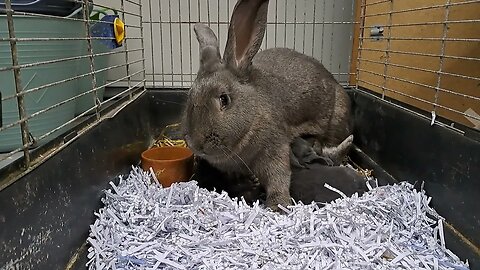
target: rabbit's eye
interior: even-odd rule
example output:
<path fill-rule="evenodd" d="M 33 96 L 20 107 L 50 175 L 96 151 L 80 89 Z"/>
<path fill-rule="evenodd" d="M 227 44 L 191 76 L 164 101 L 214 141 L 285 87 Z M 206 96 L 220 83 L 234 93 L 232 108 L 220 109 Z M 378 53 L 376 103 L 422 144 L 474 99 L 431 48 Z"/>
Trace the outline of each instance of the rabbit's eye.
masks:
<path fill-rule="evenodd" d="M 222 110 L 226 108 L 230 103 L 230 98 L 228 94 L 223 93 L 223 94 L 220 95 L 219 100 L 221 107 Z"/>

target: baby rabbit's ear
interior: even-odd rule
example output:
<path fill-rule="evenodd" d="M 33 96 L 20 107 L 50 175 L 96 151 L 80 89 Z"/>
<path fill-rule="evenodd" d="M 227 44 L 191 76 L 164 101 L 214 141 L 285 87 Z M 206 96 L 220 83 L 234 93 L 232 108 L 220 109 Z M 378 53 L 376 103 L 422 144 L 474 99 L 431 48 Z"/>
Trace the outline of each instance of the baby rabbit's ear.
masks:
<path fill-rule="evenodd" d="M 221 62 L 221 56 L 219 50 L 219 45 L 218 40 L 216 36 L 212 30 L 207 26 L 203 24 L 194 24 L 194 30 L 197 39 L 199 43 L 200 53 L 200 72 L 212 72 L 216 70 L 220 66 Z"/>
<path fill-rule="evenodd" d="M 239 75 L 241 76 L 246 74 L 251 65 L 251 61 L 260 48 L 265 33 L 269 0 L 239 0 L 236 5 L 233 12 L 228 32 L 228 39 L 226 45 L 224 56 L 224 60 L 228 67 Z"/>

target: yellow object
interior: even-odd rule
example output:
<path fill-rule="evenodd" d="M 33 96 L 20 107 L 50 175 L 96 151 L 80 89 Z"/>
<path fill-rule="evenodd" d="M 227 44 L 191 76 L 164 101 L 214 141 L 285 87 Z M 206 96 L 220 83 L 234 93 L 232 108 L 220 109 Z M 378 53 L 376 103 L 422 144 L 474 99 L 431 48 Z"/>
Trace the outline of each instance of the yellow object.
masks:
<path fill-rule="evenodd" d="M 152 147 L 157 147 L 172 146 L 187 147 L 186 142 L 183 140 L 178 140 L 180 139 L 174 140 L 169 138 L 165 135 L 164 135 L 166 130 L 171 129 L 178 128 L 180 124 L 176 123 L 177 124 L 172 124 L 165 127 L 162 131 L 159 139 L 156 140 Z"/>
<path fill-rule="evenodd" d="M 116 41 L 118 45 L 121 45 L 123 42 L 125 38 L 125 27 L 124 23 L 118 18 L 115 18 L 114 23 L 114 32 Z"/>

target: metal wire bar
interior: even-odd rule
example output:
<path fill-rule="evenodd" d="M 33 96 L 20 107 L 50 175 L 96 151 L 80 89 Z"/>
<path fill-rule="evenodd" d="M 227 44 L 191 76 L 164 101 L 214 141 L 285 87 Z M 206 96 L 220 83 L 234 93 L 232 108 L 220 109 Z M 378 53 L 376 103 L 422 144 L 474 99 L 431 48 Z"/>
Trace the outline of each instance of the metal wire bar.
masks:
<path fill-rule="evenodd" d="M 442 71 L 422 68 L 411 66 L 393 63 L 389 63 L 390 66 L 420 71 L 431 73 L 438 74 L 446 75 L 454 77 L 466 79 L 480 81 L 480 78 L 459 74 Z M 368 62 L 378 64 L 383 64 L 384 62 L 368 59 L 362 59 L 364 58 L 360 59 L 365 62 Z"/>
<path fill-rule="evenodd" d="M 24 150 L 24 149 L 29 147 L 28 145 L 26 146 L 24 145 L 11 151 L 7 153 L 2 153 L 0 156 L 0 162 L 1 162 L 9 158 L 12 158 L 15 154 L 19 153 Z"/>
<path fill-rule="evenodd" d="M 325 36 L 324 37 L 325 29 L 325 24 L 322 24 L 322 37 L 320 53 L 320 59 L 323 59 L 324 44 Z M 327 9 L 326 8 L 326 0 L 323 0 L 323 10 Z M 322 15 L 322 22 L 325 22 L 325 12 L 323 12 Z"/>
<path fill-rule="evenodd" d="M 480 58 L 470 57 L 461 56 L 445 55 L 427 53 L 413 52 L 406 51 L 390 50 L 390 53 L 394 53 L 408 55 L 421 56 L 432 57 L 439 58 L 437 57 L 442 57 L 452 59 L 464 60 L 475 61 L 480 61 Z M 362 48 L 364 47 L 358 49 L 368 51 L 382 52 L 386 52 L 386 50 L 370 48 Z M 361 42 L 364 39 L 360 39 Z"/>
<path fill-rule="evenodd" d="M 385 89 L 391 92 L 420 102 L 431 105 L 433 105 L 436 103 L 427 100 L 410 95 L 404 93 L 387 87 Z M 459 111 L 445 106 L 440 104 L 435 105 L 439 108 L 441 108 L 451 112 L 459 114 L 463 116 L 471 118 L 476 120 L 480 120 L 480 117 L 474 116 L 476 115 L 467 114 L 464 112 Z M 375 87 L 382 88 L 382 86 L 380 86 L 374 83 L 361 79 L 359 80 L 364 83 Z"/>
<path fill-rule="evenodd" d="M 227 18 L 230 16 L 228 16 L 230 13 L 230 1 L 232 0 L 227 0 Z M 198 18 L 200 21 L 200 16 Z M 277 1 L 279 0 L 275 0 Z"/>
<path fill-rule="evenodd" d="M 57 59 L 32 63 L 24 64 L 20 64 L 17 66 L 10 66 L 2 68 L 0 68 L 0 72 L 5 71 L 12 70 L 16 68 L 21 68 L 21 69 L 33 67 L 43 65 L 51 64 L 69 61 L 85 59 L 90 57 L 91 55 L 89 54 L 85 55 L 84 55 L 72 57 L 68 57 Z M 120 51 L 114 51 L 112 52 L 99 53 L 91 54 L 94 56 L 101 56 L 112 55 L 117 54 L 122 52 Z M 140 48 L 141 49 L 136 49 L 128 51 L 129 52 L 139 51 L 142 49 Z"/>
<path fill-rule="evenodd" d="M 220 19 L 220 0 L 217 0 L 217 33 L 220 33 L 220 23 L 219 25 Z M 180 21 L 180 18 L 179 19 Z"/>
<path fill-rule="evenodd" d="M 100 7 L 113 10 L 118 12 L 122 11 L 108 6 L 96 3 L 95 4 L 96 7 Z M 140 18 L 142 17 L 142 14 L 139 14 L 131 12 L 124 11 L 126 15 L 127 14 L 132 15 L 132 16 Z M 83 0 L 70 0 L 73 2 L 82 3 Z"/>
<path fill-rule="evenodd" d="M 330 50 L 330 71 L 332 71 L 333 61 L 333 53 L 334 47 L 333 43 L 334 39 L 334 26 L 333 24 L 331 29 Z M 333 2 L 332 11 L 333 9 L 332 16 L 332 20 L 335 20 L 335 1 L 331 1 Z"/>
<path fill-rule="evenodd" d="M 13 16 L 12 12 L 7 10 L 7 24 L 9 36 L 11 38 L 10 43 L 11 54 L 12 60 L 12 65 L 17 68 L 13 69 L 15 85 L 15 91 L 17 94 L 22 92 L 21 76 L 20 70 L 17 56 L 18 54 L 16 41 L 14 40 L 15 34 Z M 25 165 L 27 168 L 30 164 L 30 157 L 28 149 L 29 141 L 29 132 L 28 125 L 25 121 L 20 124 L 22 139 Z M 25 105 L 24 101 L 23 96 L 17 96 L 17 105 L 19 112 L 19 118 L 25 118 L 26 116 Z M 6 7 L 10 10 L 11 8 L 11 0 L 6 0 L 5 3 Z"/>
<path fill-rule="evenodd" d="M 189 41 L 189 56 L 190 62 L 189 60 L 190 77 L 190 81 L 193 82 L 193 75 L 190 75 L 193 73 L 192 54 L 192 44 L 191 35 L 192 37 L 191 27 L 188 27 Z M 188 5 L 188 18 L 190 22 L 191 20 L 191 6 L 190 2 L 192 1 L 187 1 Z M 226 1 L 229 2 L 229 0 Z"/>
<path fill-rule="evenodd" d="M 56 16 L 55 15 L 39 14 L 35 13 L 27 12 L 14 11 L 14 10 L 10 8 L 14 13 L 12 14 L 17 15 L 22 15 L 38 17 L 53 18 L 63 20 L 68 20 L 83 21 L 86 19 L 81 19 L 75 18 Z M 96 3 L 93 5 L 96 7 L 100 7 L 118 12 L 120 12 L 120 10 L 112 7 Z M 143 15 L 135 13 L 131 12 L 125 12 L 125 13 L 139 18 Z M 79 3 L 82 4 L 83 0 L 71 0 L 71 2 Z M 7 12 L 9 10 L 7 6 L 6 8 L 0 8 L 0 12 L 1 11 Z"/>
<path fill-rule="evenodd" d="M 262 49 L 266 49 L 268 45 L 268 32 L 269 34 L 268 27 L 268 16 L 267 14 L 266 23 L 265 21 L 266 27 L 265 25 L 266 32 L 264 34 L 264 41 L 262 41 L 261 48 Z M 267 8 L 268 10 L 268 7 Z"/>
<path fill-rule="evenodd" d="M 13 127 L 17 126 L 22 123 L 24 123 L 28 120 L 33 118 L 40 114 L 42 114 L 69 102 L 74 101 L 79 98 L 95 91 L 95 89 L 91 89 L 80 94 L 78 94 L 70 98 L 46 108 L 41 111 L 36 112 L 36 113 L 21 119 L 17 121 L 4 126 L 0 127 L 0 131 L 3 131 Z M 96 107 L 94 106 L 87 111 L 90 111 L 92 110 Z"/>
<path fill-rule="evenodd" d="M 408 107 L 400 105 L 387 99 L 383 99 L 370 90 L 364 90 L 361 88 L 356 88 L 355 91 L 359 92 L 375 99 L 379 100 L 392 106 L 412 114 L 424 119 L 429 120 L 432 118 L 426 116 L 425 114 L 415 110 L 409 109 Z M 436 125 L 441 126 L 445 128 L 450 129 L 462 135 L 466 134 L 465 133 L 464 131 L 457 128 L 452 125 L 448 125 L 437 121 L 438 122 L 435 122 Z"/>
<path fill-rule="evenodd" d="M 44 134 L 37 138 L 36 139 L 40 141 L 41 140 L 64 128 L 73 123 L 79 119 L 95 109 L 96 109 L 96 106 L 87 110 L 78 116 L 73 118 L 70 120 L 50 131 Z M 131 91 L 136 88 L 143 82 L 146 80 L 142 80 L 142 81 L 134 85 L 134 86 L 123 91 L 120 93 L 123 95 L 127 93 L 131 95 Z M 141 71 L 136 72 L 136 74 L 140 74 L 143 70 L 139 70 Z M 115 97 L 115 96 L 111 98 L 112 99 L 116 98 Z M 102 104 L 105 103 L 104 101 Z"/>
<path fill-rule="evenodd" d="M 296 34 L 297 22 L 296 24 L 297 20 L 297 1 L 295 0 L 294 3 L 294 20 L 293 37 L 294 37 L 293 40 L 293 47 L 295 50 L 296 46 Z"/>
<path fill-rule="evenodd" d="M 210 0 L 207 0 L 207 16 L 208 26 L 211 27 L 210 11 Z"/>
<path fill-rule="evenodd" d="M 131 74 L 130 74 L 119 79 L 109 82 L 102 86 L 98 86 L 95 88 L 85 92 L 77 95 L 71 98 L 63 100 L 64 101 L 55 104 L 51 106 L 39 111 L 34 113 L 28 117 L 27 118 L 26 120 L 33 118 L 39 115 L 49 111 L 62 105 L 75 100 L 82 96 L 96 91 L 104 87 L 105 87 L 109 86 L 126 79 L 129 77 L 132 77 L 143 72 L 143 69 Z"/>
<path fill-rule="evenodd" d="M 145 21 L 149 23 L 150 33 L 150 38 L 151 56 L 151 67 L 154 74 L 155 74 L 154 50 L 154 46 L 153 29 L 153 25 L 151 22 Z M 148 1 L 149 8 L 149 12 L 150 20 L 152 20 L 152 10 L 151 1 Z M 153 81 L 155 84 L 155 75 L 153 75 Z"/>
<path fill-rule="evenodd" d="M 392 1 L 390 0 L 381 0 L 379 1 L 368 3 L 366 3 L 360 6 L 363 8 L 364 7 L 375 5 L 384 3 Z"/>
<path fill-rule="evenodd" d="M 140 26 L 133 26 L 125 24 L 125 27 L 126 29 L 131 28 L 142 29 L 142 27 Z"/>
<path fill-rule="evenodd" d="M 178 76 L 185 75 L 196 75 L 196 73 L 168 73 L 168 75 Z M 342 72 L 334 72 L 330 74 L 337 75 L 353 75 L 356 73 Z M 146 75 L 148 75 L 152 76 L 154 74 L 152 73 L 146 73 Z M 154 75 L 161 75 L 161 73 L 157 73 Z"/>
<path fill-rule="evenodd" d="M 303 22 L 307 25 L 319 25 L 324 24 L 326 25 L 331 24 L 335 25 L 339 24 L 339 25 L 343 24 L 348 25 L 358 24 L 360 22 L 342 21 L 331 21 L 317 22 L 311 21 L 313 22 L 305 21 L 307 22 Z M 154 21 L 152 22 L 146 21 L 143 22 L 150 23 L 154 23 L 159 24 L 157 23 L 170 24 L 186 24 L 193 25 L 197 23 L 208 24 L 208 21 L 201 21 L 197 22 L 187 21 L 172 21 L 168 22 Z M 299 23 L 295 22 L 269 22 L 266 24 L 271 25 L 296 25 Z M 229 25 L 229 21 L 221 21 L 217 23 L 219 24 L 224 25 Z"/>
<path fill-rule="evenodd" d="M 1 128 L 0 126 L 0 132 L 11 128 L 22 124 L 23 123 L 25 123 L 28 116 L 25 116 L 25 118 L 22 118 L 22 119 L 12 123 L 5 125 L 4 124 Z"/>
<path fill-rule="evenodd" d="M 172 76 L 174 72 L 174 67 L 173 48 L 173 39 L 172 24 L 169 24 L 170 40 L 170 61 L 171 67 L 170 65 Z M 172 17 L 171 0 L 168 0 L 169 18 L 170 23 L 172 21 Z M 207 8 L 209 14 L 209 5 Z M 210 18 L 207 20 L 210 21 Z"/>
<path fill-rule="evenodd" d="M 477 97 L 460 93 L 434 86 L 405 79 L 394 76 L 389 75 L 385 75 L 385 77 L 389 79 L 391 79 L 395 80 L 414 85 L 423 87 L 437 91 L 448 93 L 475 100 L 480 101 L 480 97 Z M 374 75 L 380 76 L 384 76 L 384 75 L 370 70 L 363 69 L 359 69 L 359 71 L 365 72 Z"/>
<path fill-rule="evenodd" d="M 446 24 L 451 24 L 472 23 L 476 23 L 480 22 L 480 19 L 468 19 L 464 20 L 454 20 L 440 21 L 422 22 L 402 23 L 392 24 L 391 27 L 401 27 L 420 26 L 441 25 Z M 370 29 L 371 27 L 378 26 L 382 26 L 386 28 L 387 24 L 374 24 L 376 25 L 371 25 L 363 26 L 359 29 Z"/>
<path fill-rule="evenodd" d="M 359 34 L 358 39 L 358 43 L 356 65 L 356 70 L 355 75 L 356 73 L 355 84 L 355 89 L 359 89 L 359 83 L 358 85 L 359 79 L 359 70 L 361 62 L 360 62 L 362 51 L 363 45 L 363 41 L 362 36 L 363 38 L 363 32 L 362 28 L 364 25 L 364 21 L 366 20 L 359 20 L 361 21 Z M 365 7 L 366 0 L 361 0 L 360 7 L 360 18 L 363 18 L 365 14 L 366 6 Z"/>
<path fill-rule="evenodd" d="M 387 40 L 387 45 L 385 54 L 384 65 L 384 73 L 383 78 L 384 78 L 383 82 L 382 93 L 382 98 L 384 98 L 385 94 L 385 90 L 387 79 L 388 64 L 390 59 L 390 52 L 389 54 L 391 47 L 391 28 L 390 26 L 392 22 L 393 1 L 393 0 L 391 0 L 390 3 L 389 8 L 390 6 L 390 12 L 388 18 L 388 26 L 387 24 L 388 34 L 386 38 Z"/>
<path fill-rule="evenodd" d="M 0 132 L 7 129 L 17 125 L 25 122 L 25 121 L 50 110 L 66 103 L 70 101 L 93 92 L 104 87 L 109 86 L 113 84 L 132 77 L 143 70 L 138 71 L 130 76 L 125 76 L 112 82 L 106 84 L 102 86 L 91 89 L 75 96 L 67 100 L 65 100 L 52 106 L 48 107 L 33 114 L 29 116 L 22 117 L 17 121 L 4 126 L 0 127 Z M 97 71 L 97 73 L 102 72 L 127 65 L 142 62 L 143 59 L 139 59 L 128 63 L 115 65 L 104 68 Z M 90 72 L 76 77 L 84 77 L 92 74 Z M 69 80 L 73 78 L 67 79 Z M 55 82 L 58 84 L 60 83 Z"/>
<path fill-rule="evenodd" d="M 165 60 L 163 48 L 163 25 L 161 21 L 162 17 L 163 19 L 162 13 L 162 9 L 161 0 L 158 1 L 160 23 L 159 27 L 160 43 L 160 50 L 161 60 L 162 78 L 162 82 L 166 81 L 165 80 L 165 76 L 163 74 L 165 71 L 164 64 Z M 152 49 L 153 51 L 153 48 Z M 152 60 L 153 62 L 153 59 Z"/>
<path fill-rule="evenodd" d="M 435 121 L 436 110 L 438 101 L 439 91 L 441 85 L 441 81 L 442 77 L 439 73 L 437 76 L 437 81 L 434 101 L 435 103 L 432 114 L 433 119 L 431 121 Z M 443 71 L 444 59 L 446 43 L 445 41 L 446 40 L 442 40 L 441 45 L 441 50 L 440 54 L 443 56 L 440 59 L 439 68 L 439 72 Z M 446 0 L 445 15 L 445 19 L 443 20 L 447 21 L 449 17 L 449 13 L 450 9 L 449 8 L 450 0 Z M 443 27 L 443 33 L 442 38 L 445 39 L 447 37 L 448 29 L 448 25 L 445 23 Z"/>
<path fill-rule="evenodd" d="M 124 55 L 125 63 L 127 63 L 125 66 L 126 72 L 126 74 L 130 74 L 130 68 L 129 64 L 128 47 L 128 43 L 126 40 L 124 43 Z M 125 9 L 124 0 L 121 0 L 120 2 L 121 6 L 120 11 L 121 9 L 122 20 L 124 21 L 126 20 L 125 15 Z M 131 85 L 131 79 L 129 76 L 127 79 L 128 87 L 132 86 Z M 139 25 L 143 26 L 142 24 Z M 143 29 L 143 27 L 140 28 Z M 143 45 L 142 46 L 143 48 Z"/>
<path fill-rule="evenodd" d="M 140 7 L 143 5 L 140 3 L 134 2 L 136 1 L 128 0 L 124 0 L 127 2 L 131 3 Z M 139 13 L 142 14 L 142 12 Z"/>
<path fill-rule="evenodd" d="M 182 25 L 179 25 L 179 42 L 180 50 L 179 48 L 180 56 L 180 73 L 183 73 L 183 53 L 182 38 L 183 40 L 182 31 Z M 178 1 L 178 19 L 180 22 L 181 18 L 181 3 L 182 2 Z M 182 85 L 183 87 L 183 83 L 182 81 Z"/>
<path fill-rule="evenodd" d="M 313 4 L 313 17 L 312 36 L 312 50 L 311 54 L 313 58 L 314 55 L 315 40 L 315 36 L 316 16 L 316 8 L 317 0 L 315 0 Z"/>
<path fill-rule="evenodd" d="M 19 15 L 27 17 L 34 17 L 51 19 L 69 21 L 74 21 L 85 22 L 85 19 L 69 17 L 63 17 L 52 15 L 36 13 L 17 11 L 11 9 L 10 10 L 14 13 L 12 14 L 17 16 Z M 98 20 L 89 20 L 92 22 L 101 22 L 107 24 L 112 24 L 113 26 L 113 22 L 109 22 Z M 0 8 L 0 12 L 1 11 L 6 13 L 9 10 L 7 9 Z M 139 27 L 137 26 L 131 25 L 129 24 L 125 24 L 125 26 L 132 27 Z M 118 12 L 120 10 L 113 9 L 111 9 Z M 81 0 L 77 1 L 77 2 L 81 3 L 82 1 Z"/>
<path fill-rule="evenodd" d="M 83 37 L 79 38 L 14 38 L 14 41 L 18 42 L 31 41 L 72 41 L 91 40 L 112 40 L 112 38 L 110 37 Z M 140 37 L 129 37 L 127 38 L 131 40 L 134 39 L 140 40 L 142 38 Z M 1 38 L 0 41 L 9 41 L 12 39 L 10 38 Z"/>
<path fill-rule="evenodd" d="M 145 81 L 146 73 L 146 68 L 145 49 L 144 36 L 143 27 L 141 27 L 140 31 L 141 39 L 140 43 L 141 43 L 142 60 L 143 68 L 143 79 L 144 77 L 143 86 L 144 90 L 146 87 Z M 139 0 L 139 4 L 140 14 L 143 14 L 143 5 L 141 4 L 141 0 Z M 140 26 L 143 26 L 143 16 L 141 16 L 140 19 Z M 132 78 L 128 77 L 129 87 L 130 89 L 131 84 L 130 79 Z M 129 95 L 130 100 L 131 99 L 133 99 L 133 95 L 131 92 Z M 129 74 L 128 72 L 127 70 L 127 74 Z M 124 48 L 127 49 L 127 47 Z M 153 62 L 153 57 L 152 60 Z"/>
<path fill-rule="evenodd" d="M 388 37 L 389 40 L 407 40 L 426 41 L 446 41 L 465 42 L 480 42 L 480 38 L 449 38 L 423 37 L 418 38 L 412 37 Z M 375 40 L 378 38 L 374 37 L 362 37 L 362 39 L 370 39 Z M 387 37 L 384 38 L 387 39 Z"/>
<path fill-rule="evenodd" d="M 306 9 L 307 4 L 307 0 L 304 0 L 304 4 L 303 23 L 303 32 L 302 49 L 302 53 L 305 53 L 306 35 L 306 13 L 307 7 Z"/>
<path fill-rule="evenodd" d="M 127 93 L 131 93 L 132 90 L 138 87 L 141 83 L 145 83 L 146 81 L 147 80 L 143 79 L 141 80 L 130 89 L 127 89 L 122 91 L 117 94 L 116 94 L 110 98 L 113 100 L 122 96 L 126 94 Z M 142 90 L 145 91 L 145 90 L 146 89 Z"/>
<path fill-rule="evenodd" d="M 437 5 L 433 5 L 421 7 L 406 9 L 394 11 L 393 10 L 392 14 L 396 14 L 409 12 L 425 10 L 432 9 L 440 8 L 444 8 L 448 5 L 446 4 L 441 4 Z M 450 2 L 449 6 L 456 6 L 469 4 L 478 3 L 480 2 L 480 0 L 469 0 L 471 1 L 467 1 L 451 3 Z M 364 14 L 363 18 L 387 15 L 390 13 L 388 12 L 379 12 L 381 13 L 368 14 Z"/>
<path fill-rule="evenodd" d="M 278 0 L 275 0 L 275 22 L 278 22 Z M 276 24 L 274 25 L 275 39 L 274 38 L 275 45 L 276 45 L 278 41 L 277 39 L 278 33 L 278 24 Z M 268 20 L 267 22 L 267 27 L 268 25 Z M 229 2 L 229 0 L 226 1 Z M 313 53 L 312 54 L 313 56 Z"/>
<path fill-rule="evenodd" d="M 351 42 L 352 46 L 352 48 L 349 55 L 347 64 L 350 66 L 352 65 L 353 65 L 353 52 L 354 38 L 354 34 L 355 32 L 354 29 L 349 37 L 349 41 Z M 352 14 L 351 12 L 352 20 L 356 19 L 355 18 L 355 13 L 356 15 L 355 7 L 356 1 L 352 1 L 351 10 L 352 8 Z M 351 78 L 349 78 L 348 81 L 348 85 L 351 85 Z M 350 67 L 349 66 L 349 68 L 350 71 Z M 313 47 L 313 44 L 312 45 Z"/>
<path fill-rule="evenodd" d="M 286 39 L 287 35 L 287 9 L 288 11 L 287 6 L 288 6 L 287 4 L 287 0 L 284 0 L 284 17 L 285 15 L 284 20 L 284 40 L 283 44 L 285 48 L 286 47 L 287 37 Z"/>
<path fill-rule="evenodd" d="M 33 88 L 26 90 L 24 90 L 20 93 L 9 96 L 3 97 L 1 100 L 3 101 L 9 99 L 14 98 L 18 96 L 23 96 L 30 93 L 43 89 L 61 84 L 68 82 L 85 77 L 89 75 L 92 75 L 92 72 L 91 72 L 79 75 L 69 78 L 62 80 L 57 81 L 43 85 Z M 97 70 L 96 72 L 97 74 L 101 72 L 105 71 L 119 67 L 125 66 L 128 64 L 119 64 L 117 65 L 109 66 L 109 67 Z M 95 56 L 100 55 L 109 55 L 113 54 L 110 52 L 106 52 L 108 53 L 101 53 L 95 54 Z M 130 52 L 135 51 L 141 51 L 141 49 L 137 49 L 133 50 L 130 50 Z M 122 53 L 124 53 L 121 51 L 116 51 L 115 54 Z"/>
<path fill-rule="evenodd" d="M 87 47 L 89 54 L 89 61 L 92 80 L 92 89 L 96 89 L 97 84 L 97 80 L 95 72 L 95 64 L 93 54 L 93 45 L 91 39 L 87 40 Z M 86 20 L 85 23 L 85 32 L 87 37 L 91 37 L 90 34 L 90 23 L 89 19 L 90 17 L 88 11 L 88 6 L 89 4 L 88 0 L 83 0 L 83 15 Z M 98 105 L 99 106 L 98 98 L 98 94 L 96 90 L 94 92 L 93 100 L 94 104 L 96 104 L 95 112 L 97 119 L 100 117 Z"/>
<path fill-rule="evenodd" d="M 176 84 L 173 86 L 178 87 L 179 87 L 182 81 L 183 80 L 178 79 L 175 79 L 171 80 L 165 81 L 165 83 L 161 83 L 159 82 L 157 83 L 161 85 L 159 86 L 172 86 L 172 84 Z M 348 83 L 349 82 L 343 81 L 345 82 L 340 81 L 339 84 L 345 87 L 349 86 Z M 186 88 L 190 88 L 187 86 L 183 87 Z M 150 83 L 151 87 L 152 86 L 154 85 Z"/>

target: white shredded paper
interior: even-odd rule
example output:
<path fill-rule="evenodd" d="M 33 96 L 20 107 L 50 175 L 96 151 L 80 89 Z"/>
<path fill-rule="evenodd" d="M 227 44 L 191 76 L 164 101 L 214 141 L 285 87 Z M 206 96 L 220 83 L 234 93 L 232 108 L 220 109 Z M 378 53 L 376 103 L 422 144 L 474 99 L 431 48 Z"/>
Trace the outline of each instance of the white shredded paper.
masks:
<path fill-rule="evenodd" d="M 168 188 L 162 188 L 150 173 L 135 166 L 127 178 L 121 178 L 117 186 L 111 183 L 112 189 L 105 191 L 104 207 L 96 213 L 97 219 L 90 227 L 88 261 L 88 269 L 470 269 L 458 257 L 445 247 L 442 218 L 428 205 L 431 199 L 422 192 L 417 192 L 411 184 L 405 183 L 375 188 L 359 197 L 355 195 L 338 199 L 322 208 L 313 203 L 309 205 L 297 204 L 287 209 L 288 214 L 278 214 L 256 204 L 252 207 L 232 199 L 225 193 L 220 194 L 199 188 L 195 181 L 175 184 Z"/>

